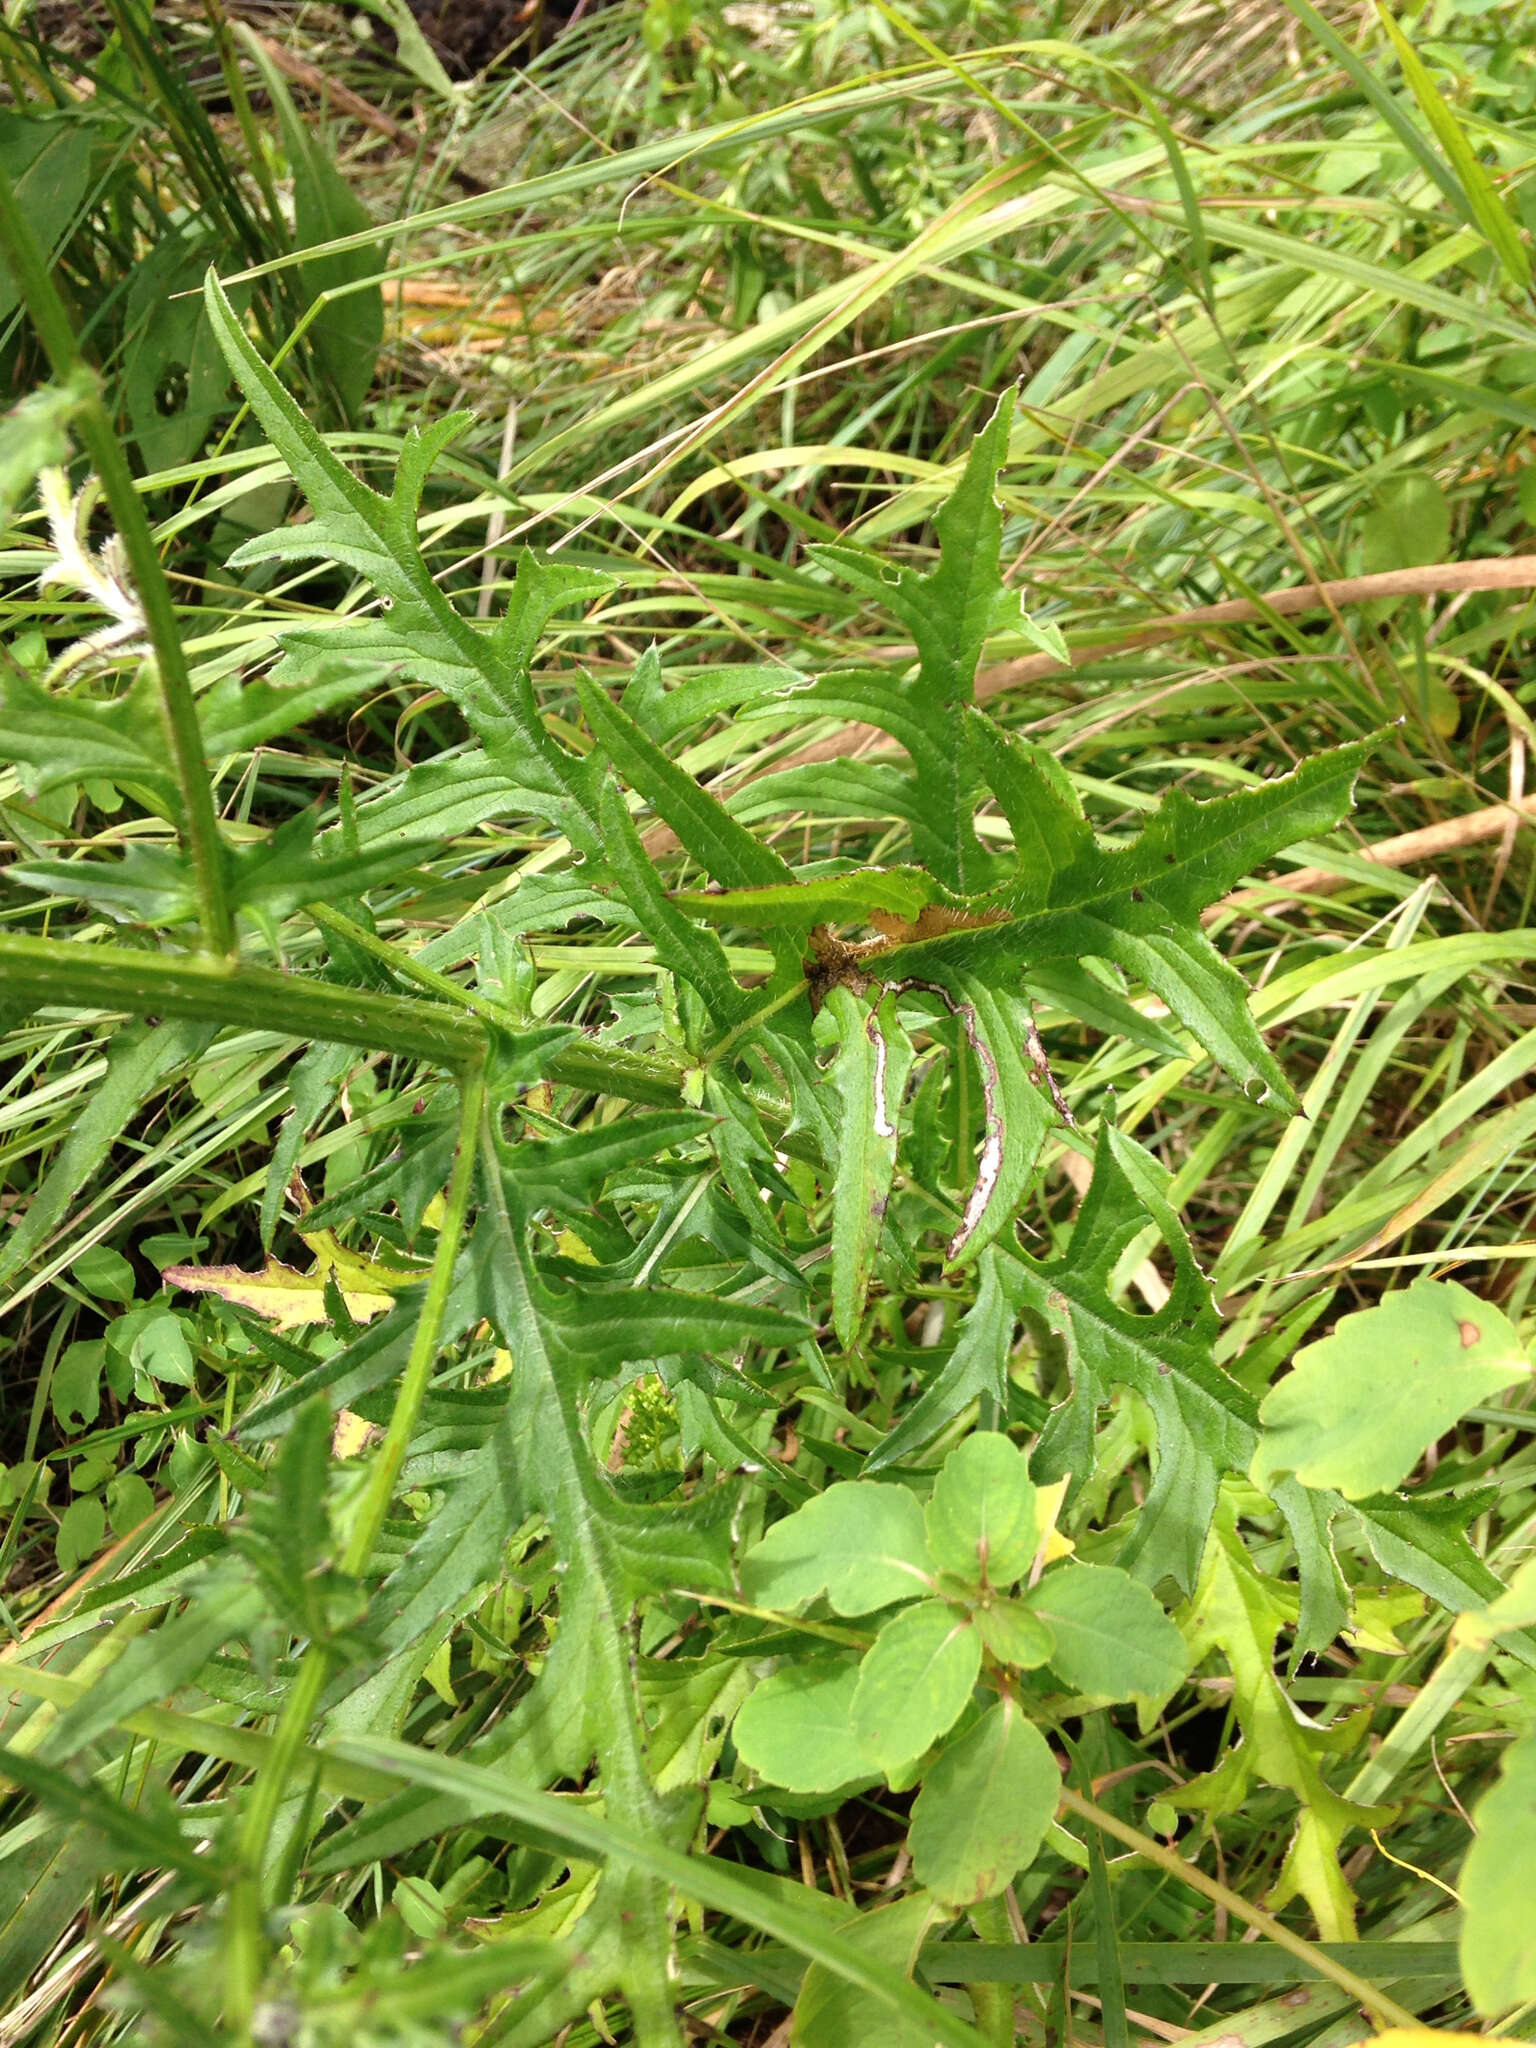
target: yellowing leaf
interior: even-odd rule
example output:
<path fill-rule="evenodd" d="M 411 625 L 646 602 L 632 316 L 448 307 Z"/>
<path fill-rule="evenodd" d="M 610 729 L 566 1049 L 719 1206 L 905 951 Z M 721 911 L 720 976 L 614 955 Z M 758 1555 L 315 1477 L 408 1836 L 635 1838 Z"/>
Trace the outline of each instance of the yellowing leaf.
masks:
<path fill-rule="evenodd" d="M 459 1704 L 453 1688 L 451 1675 L 452 1639 L 450 1634 L 445 1637 L 423 1667 L 422 1676 L 447 1706 L 456 1710 Z"/>
<path fill-rule="evenodd" d="M 270 1256 L 262 1269 L 252 1272 L 233 1266 L 173 1266 L 163 1269 L 165 1283 L 194 1292 L 216 1294 L 272 1322 L 279 1332 L 328 1321 L 324 1296 L 328 1280 L 334 1278 L 350 1315 L 363 1323 L 389 1309 L 398 1290 L 420 1279 L 418 1274 L 388 1268 L 339 1246 L 329 1232 L 317 1232 L 305 1240 L 316 1250 L 316 1264 L 304 1273 Z"/>
<path fill-rule="evenodd" d="M 332 1441 L 332 1455 L 340 1461 L 357 1455 L 381 1433 L 377 1427 L 349 1409 L 343 1409 L 336 1415 Z"/>
<path fill-rule="evenodd" d="M 1499 1635 L 1536 1624 L 1536 1559 L 1527 1559 L 1516 1572 L 1504 1592 L 1488 1605 L 1459 1615 L 1453 1625 L 1450 1639 L 1452 1647 L 1464 1646 L 1491 1649 Z"/>
<path fill-rule="evenodd" d="M 1069 1475 L 1056 1482 L 1036 1487 L 1034 1503 L 1036 1542 L 1035 1574 L 1064 1557 L 1073 1554 L 1076 1543 L 1058 1530 L 1056 1523 L 1072 1480 Z"/>
<path fill-rule="evenodd" d="M 1346 1633 L 1347 1638 L 1357 1649 L 1395 1656 L 1407 1654 L 1407 1646 L 1395 1634 L 1399 1626 L 1421 1619 L 1427 1606 L 1424 1596 L 1410 1588 L 1396 1588 L 1386 1592 L 1359 1591 L 1355 1594 L 1352 1605 L 1351 1624 Z"/>
<path fill-rule="evenodd" d="M 1350 1829 L 1385 1825 L 1392 1809 L 1356 1805 L 1331 1788 L 1322 1775 L 1321 1754 L 1350 1740 L 1351 1728 L 1318 1728 L 1298 1714 L 1275 1672 L 1275 1646 L 1281 1627 L 1295 1617 L 1288 1589 L 1256 1570 L 1237 1533 L 1233 1494 L 1225 1488 L 1216 1510 L 1200 1580 L 1187 1612 L 1186 1625 L 1193 1662 L 1219 1647 L 1233 1675 L 1235 1712 L 1244 1740 L 1228 1750 L 1218 1767 L 1167 1795 L 1171 1804 L 1227 1814 L 1241 1808 L 1254 1777 L 1293 1794 L 1299 1803 L 1296 1832 L 1267 1905 L 1276 1912 L 1298 1893 L 1308 1901 L 1324 1941 L 1354 1940 L 1354 1897 L 1341 1871 L 1340 1844 Z"/>

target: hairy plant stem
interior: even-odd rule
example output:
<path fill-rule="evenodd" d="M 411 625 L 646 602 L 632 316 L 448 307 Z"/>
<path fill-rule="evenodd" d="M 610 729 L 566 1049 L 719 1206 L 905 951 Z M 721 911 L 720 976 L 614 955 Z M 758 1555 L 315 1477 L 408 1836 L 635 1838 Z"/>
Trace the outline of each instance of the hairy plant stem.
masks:
<path fill-rule="evenodd" d="M 183 1016 L 230 1026 L 267 1029 L 307 1040 L 322 1040 L 458 1066 L 482 1056 L 486 1034 L 473 1016 L 444 1004 L 344 986 L 227 960 L 0 933 L 0 971 L 7 995 L 30 1003 L 90 1010 L 119 1009 L 141 1016 Z M 567 1048 L 550 1062 L 550 1077 L 559 1084 L 595 1090 L 655 1106 L 674 1107 L 681 1101 L 680 1069 L 666 1059 L 583 1042 Z"/>
<path fill-rule="evenodd" d="M 342 1572 L 355 1578 L 365 1572 L 386 1516 L 420 1412 L 437 1352 L 474 1184 L 479 1132 L 486 1100 L 483 1056 L 468 1064 L 459 1075 L 460 1105 L 457 1146 L 437 1245 L 420 1314 L 385 1438 L 373 1463 L 339 1560 Z M 306 1650 L 274 1731 L 267 1759 L 253 1786 L 240 1828 L 237 1876 L 230 1895 L 225 1967 L 226 2021 L 243 2043 L 252 2040 L 251 2022 L 265 1959 L 265 1869 L 268 1847 L 281 1803 L 289 1795 L 333 1661 L 330 1645 L 317 1640 Z"/>
<path fill-rule="evenodd" d="M 1329 1979 L 1365 2008 L 1380 2024 L 1397 2028 L 1418 2029 L 1420 2021 L 1376 1987 L 1322 1950 L 1176 1852 L 1124 1822 L 1064 1784 L 1059 1795 L 1061 1806 L 1115 1839 L 1178 1880 L 1196 1890 L 1298 1958 L 1319 1975 Z"/>
<path fill-rule="evenodd" d="M 234 921 L 225 886 L 224 857 L 190 677 L 173 600 L 151 528 L 95 373 L 82 356 L 68 313 L 4 169 L 0 165 L 0 246 L 57 378 L 80 392 L 73 421 L 102 487 L 127 558 L 145 622 L 170 750 L 177 774 L 182 810 L 179 833 L 192 865 L 203 945 L 211 954 L 230 955 L 235 947 Z"/>
<path fill-rule="evenodd" d="M 180 955 L 0 932 L 0 971 L 6 994 L 32 1007 L 55 1006 L 78 1010 L 120 1010 L 142 1017 L 182 1016 L 233 1027 L 264 1029 L 305 1040 L 321 1040 L 458 1067 L 483 1057 L 487 1039 L 478 1018 L 492 1007 L 448 980 L 460 1006 L 339 985 L 206 955 Z M 661 1109 L 682 1105 L 684 1068 L 672 1059 L 582 1040 L 552 1055 L 546 1076 L 556 1084 Z M 782 1101 L 748 1090 L 758 1110 L 781 1132 L 779 1142 L 787 1153 L 816 1163 L 821 1157 L 809 1133 L 784 1131 L 790 1113 Z M 410 956 L 382 941 L 371 947 L 404 974 Z M 432 970 L 420 969 L 412 978 L 423 979 Z"/>

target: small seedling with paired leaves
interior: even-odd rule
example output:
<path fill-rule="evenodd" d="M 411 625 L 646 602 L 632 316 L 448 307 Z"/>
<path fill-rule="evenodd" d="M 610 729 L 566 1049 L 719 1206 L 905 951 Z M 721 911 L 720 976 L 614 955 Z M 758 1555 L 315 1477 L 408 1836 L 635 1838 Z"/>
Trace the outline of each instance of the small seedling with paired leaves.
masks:
<path fill-rule="evenodd" d="M 1075 1703 L 1167 1698 L 1188 1668 L 1183 1639 L 1148 1589 L 1117 1568 L 1076 1563 L 1052 1526 L 1064 1488 L 1036 1489 L 1025 1453 L 1001 1433 L 977 1432 L 960 1443 L 941 1466 L 925 1508 L 904 1484 L 840 1482 L 774 1525 L 741 1566 L 743 1591 L 759 1608 L 798 1614 L 823 1600 L 835 1616 L 877 1616 L 873 1642 L 861 1658 L 826 1657 L 784 1664 L 752 1693 L 735 1720 L 735 1743 L 742 1759 L 769 1787 L 823 1794 L 885 1778 L 897 1790 L 924 1783 L 913 1821 L 917 1875 L 947 1904 L 992 1897 L 1033 1855 L 1054 1812 L 1060 1775 L 1029 1713 L 1044 1711 L 1044 1696 L 1021 1685 L 1022 1674 L 1043 1670 Z M 972 1811 L 981 1779 L 995 1804 Z"/>

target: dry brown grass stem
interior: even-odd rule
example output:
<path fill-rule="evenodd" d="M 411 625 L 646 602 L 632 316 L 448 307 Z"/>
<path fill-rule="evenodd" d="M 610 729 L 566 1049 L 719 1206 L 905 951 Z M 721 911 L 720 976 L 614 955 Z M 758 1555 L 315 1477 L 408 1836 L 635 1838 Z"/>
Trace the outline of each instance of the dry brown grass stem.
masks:
<path fill-rule="evenodd" d="M 328 102 L 335 113 L 349 117 L 387 138 L 399 150 L 413 152 L 420 148 L 421 139 L 413 130 L 284 45 L 244 25 L 251 42 L 259 46 L 274 67 L 305 89 Z M 447 178 L 467 195 L 478 196 L 488 189 L 482 182 L 454 163 L 441 166 Z"/>
<path fill-rule="evenodd" d="M 1523 818 L 1536 817 L 1536 796 L 1524 796 L 1514 803 L 1507 801 L 1383 840 L 1359 851 L 1356 857 L 1391 869 L 1413 865 L 1500 835 Z M 1272 910 L 1298 898 L 1323 894 L 1347 885 L 1350 878 L 1319 867 L 1304 867 L 1278 878 L 1274 884 L 1261 884 L 1233 892 L 1205 914 L 1206 922 L 1231 910 L 1262 905 Z"/>

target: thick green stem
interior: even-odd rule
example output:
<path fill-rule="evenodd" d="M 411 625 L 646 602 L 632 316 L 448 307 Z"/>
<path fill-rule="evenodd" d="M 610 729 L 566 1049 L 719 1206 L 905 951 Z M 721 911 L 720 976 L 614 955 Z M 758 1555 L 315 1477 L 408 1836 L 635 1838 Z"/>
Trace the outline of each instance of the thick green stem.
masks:
<path fill-rule="evenodd" d="M 420 1412 L 437 1354 L 474 1183 L 480 1125 L 485 1103 L 484 1062 L 477 1057 L 460 1075 L 460 1109 L 457 1150 L 427 1289 L 386 1435 L 371 1470 L 339 1562 L 342 1571 L 356 1577 L 366 1569 L 389 1507 Z M 283 1799 L 288 1795 L 334 1660 L 326 1642 L 310 1643 L 279 1717 L 268 1756 L 251 1790 L 240 1832 L 238 1875 L 231 1889 L 225 1961 L 225 2019 L 237 2039 L 247 2042 L 265 1960 L 265 1869 L 271 1837 Z"/>
<path fill-rule="evenodd" d="M 266 1029 L 306 1040 L 324 1040 L 459 1067 L 482 1056 L 485 1032 L 467 1008 L 354 988 L 224 960 L 0 933 L 0 980 L 7 996 L 37 1007 L 124 1011 L 141 1016 L 182 1016 L 244 1029 Z M 663 1059 L 584 1042 L 570 1046 L 550 1062 L 549 1076 L 557 1083 L 662 1107 L 676 1107 L 681 1100 L 680 1069 Z"/>
<path fill-rule="evenodd" d="M 1376 1987 L 1334 1959 L 1323 1948 L 1299 1935 L 1176 1852 L 1144 1834 L 1065 1785 L 1059 1794 L 1062 1806 L 1188 1886 L 1196 1890 L 1304 1962 L 1319 1975 L 1330 1979 L 1385 2026 L 1417 2030 L 1420 2021 Z"/>
<path fill-rule="evenodd" d="M 458 1065 L 477 1056 L 485 1036 L 473 1019 L 440 1005 L 338 985 L 211 957 L 142 951 L 105 944 L 49 940 L 0 933 L 0 973 L 7 996 L 33 1005 L 124 1012 L 149 1017 L 177 1016 L 246 1029 L 268 1029 L 308 1040 L 319 1039 Z"/>
<path fill-rule="evenodd" d="M 0 165 L 0 246 L 56 376 L 82 392 L 73 422 L 102 486 L 126 555 L 146 624 L 168 740 L 182 799 L 182 838 L 193 867 L 204 947 L 224 956 L 234 951 L 234 923 L 225 888 L 223 854 L 190 677 L 173 600 L 151 528 L 97 380 L 81 354 L 69 316 L 4 168 Z"/>
<path fill-rule="evenodd" d="M 181 1016 L 244 1029 L 264 1029 L 306 1040 L 328 1041 L 458 1067 L 483 1055 L 486 1035 L 476 1019 L 486 1006 L 473 992 L 457 989 L 458 1006 L 353 988 L 212 957 L 150 952 L 104 944 L 49 940 L 0 931 L 0 981 L 6 996 L 27 1006 L 124 1012 L 143 1017 Z M 581 1039 L 550 1058 L 546 1074 L 554 1084 L 655 1107 L 676 1108 L 683 1102 L 683 1068 L 671 1059 Z M 821 1156 L 808 1132 L 782 1132 L 779 1142 L 791 1155 L 817 1162 Z M 789 1116 L 784 1104 L 753 1094 L 756 1105 L 772 1126 L 782 1125 Z"/>
<path fill-rule="evenodd" d="M 970 1982 L 965 1988 L 970 1998 L 978 2029 L 992 2048 L 1012 2048 L 1015 2040 L 1014 2011 L 1015 1992 L 1011 1983 L 994 1982 Z M 1006 1944 L 1013 1938 L 1005 1902 L 998 1896 L 970 1908 L 969 1917 L 978 1937 L 985 1943 Z"/>

